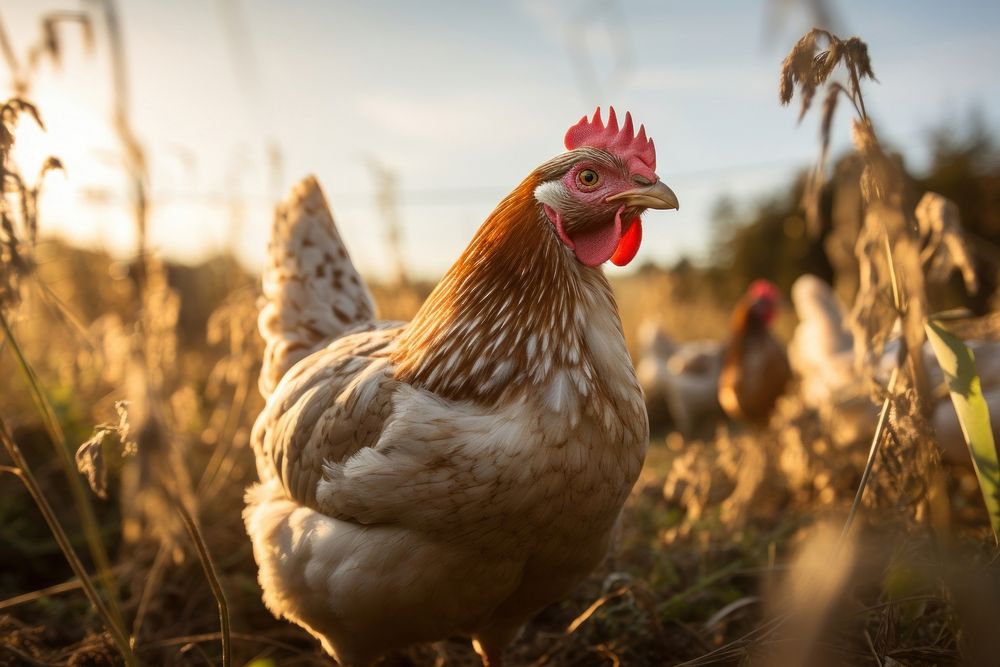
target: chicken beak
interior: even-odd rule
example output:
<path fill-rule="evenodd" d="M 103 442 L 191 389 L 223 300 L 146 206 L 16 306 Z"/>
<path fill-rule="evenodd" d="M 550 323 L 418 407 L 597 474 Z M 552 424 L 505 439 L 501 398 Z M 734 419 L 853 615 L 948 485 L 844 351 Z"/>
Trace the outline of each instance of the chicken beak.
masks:
<path fill-rule="evenodd" d="M 622 200 L 625 205 L 629 207 L 666 210 L 679 210 L 679 203 L 677 197 L 673 191 L 660 180 L 650 185 L 632 189 L 607 197 L 605 201 L 610 202 Z"/>

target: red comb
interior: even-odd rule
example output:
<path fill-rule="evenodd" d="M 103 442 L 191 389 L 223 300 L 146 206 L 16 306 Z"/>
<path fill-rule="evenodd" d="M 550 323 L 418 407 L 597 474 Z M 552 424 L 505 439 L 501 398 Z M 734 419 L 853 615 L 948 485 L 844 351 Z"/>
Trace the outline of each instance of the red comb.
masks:
<path fill-rule="evenodd" d="M 565 136 L 565 146 L 569 150 L 585 146 L 602 149 L 615 154 L 624 160 L 632 171 L 655 180 L 655 173 L 656 162 L 655 147 L 651 139 L 647 139 L 644 126 L 640 125 L 638 135 L 634 134 L 633 122 L 630 113 L 626 112 L 624 124 L 619 128 L 614 108 L 610 106 L 607 126 L 602 122 L 599 106 L 590 120 L 585 116 L 576 124 L 569 128 Z"/>
<path fill-rule="evenodd" d="M 776 302 L 780 300 L 781 293 L 775 284 L 765 279 L 756 279 L 748 288 L 747 293 L 750 298 L 754 300 L 765 299 Z"/>

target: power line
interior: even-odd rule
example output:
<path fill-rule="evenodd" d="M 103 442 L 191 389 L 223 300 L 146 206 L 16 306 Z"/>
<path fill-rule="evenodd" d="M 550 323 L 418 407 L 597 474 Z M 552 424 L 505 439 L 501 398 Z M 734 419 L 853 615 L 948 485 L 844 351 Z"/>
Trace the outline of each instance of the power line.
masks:
<path fill-rule="evenodd" d="M 399 206 L 471 205 L 496 202 L 507 194 L 508 190 L 493 186 L 461 186 L 445 188 L 423 188 L 399 190 L 397 194 Z M 737 165 L 710 168 L 669 174 L 670 181 L 705 180 L 710 178 L 776 168 L 806 166 L 800 158 L 781 158 Z M 154 201 L 161 204 L 182 201 L 224 206 L 231 205 L 235 194 L 231 192 L 213 191 L 197 192 L 178 190 L 164 190 L 152 193 Z M 353 206 L 372 203 L 373 195 L 369 192 L 344 192 L 335 194 L 334 205 Z M 116 194 L 105 190 L 92 190 L 84 195 L 103 205 L 111 205 L 118 200 Z M 244 201 L 271 202 L 271 196 L 260 192 L 239 194 Z"/>

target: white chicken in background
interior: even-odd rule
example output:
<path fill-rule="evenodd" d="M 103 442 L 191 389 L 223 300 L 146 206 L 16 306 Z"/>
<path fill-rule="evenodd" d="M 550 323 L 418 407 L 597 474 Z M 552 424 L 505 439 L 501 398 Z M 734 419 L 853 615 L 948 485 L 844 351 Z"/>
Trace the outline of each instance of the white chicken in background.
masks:
<path fill-rule="evenodd" d="M 675 421 L 667 404 L 666 386 L 668 381 L 667 370 L 667 361 L 678 346 L 655 320 L 646 320 L 638 327 L 636 349 L 636 372 L 644 397 L 651 432 L 656 432 L 673 426 Z"/>
<path fill-rule="evenodd" d="M 871 402 L 863 379 L 855 368 L 852 333 L 846 327 L 844 310 L 828 284 L 813 275 L 802 275 L 792 287 L 792 301 L 799 319 L 790 350 L 790 359 L 793 369 L 799 378 L 803 401 L 816 410 L 835 426 L 834 433 L 844 443 L 872 437 L 877 409 Z M 965 465 L 969 463 L 969 453 L 952 403 L 944 384 L 944 376 L 928 342 L 922 351 L 930 385 L 935 396 L 932 424 L 946 460 Z M 993 417 L 994 436 L 1000 441 L 1000 350 L 998 341 L 964 341 L 973 351 L 985 398 Z M 879 378 L 886 384 L 897 355 L 898 342 L 890 340 L 879 362 Z"/>
<path fill-rule="evenodd" d="M 684 342 L 667 360 L 666 368 L 669 379 L 666 389 L 667 403 L 674 418 L 679 432 L 687 438 L 709 438 L 714 432 L 716 425 L 724 419 L 724 414 L 718 400 L 718 388 L 724 353 L 723 342 L 707 340 Z"/>
<path fill-rule="evenodd" d="M 724 418 L 717 396 L 724 349 L 721 341 L 701 340 L 678 343 L 673 342 L 656 321 L 648 320 L 641 325 L 638 335 L 638 343 L 636 371 L 644 392 L 651 430 L 673 427 L 687 438 L 709 437 L 718 423 Z"/>
<path fill-rule="evenodd" d="M 799 390 L 804 401 L 809 407 L 818 408 L 861 394 L 864 390 L 854 365 L 853 336 L 844 323 L 844 310 L 829 285 L 816 276 L 806 274 L 797 279 L 791 288 L 791 299 L 799 322 L 794 332 L 788 353 L 791 366 L 800 379 Z"/>
<path fill-rule="evenodd" d="M 267 346 L 260 385 L 268 399 L 251 435 L 261 482 L 248 490 L 244 515 L 268 609 L 308 629 L 342 665 L 369 665 L 388 650 L 460 634 L 471 635 L 485 665 L 500 666 L 504 651 L 535 612 L 566 595 L 604 559 L 620 511 L 641 469 L 649 438 L 640 388 L 626 348 L 614 297 L 600 266 L 608 260 L 627 265 L 639 248 L 644 210 L 677 208 L 677 198 L 655 173 L 655 149 L 641 126 L 636 134 L 629 114 L 621 128 L 612 109 L 606 126 L 598 114 L 571 127 L 564 138 L 568 151 L 539 166 L 497 207 L 409 324 L 381 322 L 337 232 L 318 185 L 311 178 L 298 186 L 276 216 L 264 279 L 266 304 L 259 321 Z"/>

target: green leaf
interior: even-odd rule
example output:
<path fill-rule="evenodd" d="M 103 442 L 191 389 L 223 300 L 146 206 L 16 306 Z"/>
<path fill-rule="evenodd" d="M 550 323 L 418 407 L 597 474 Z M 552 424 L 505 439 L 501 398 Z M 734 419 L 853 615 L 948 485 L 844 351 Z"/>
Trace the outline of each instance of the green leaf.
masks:
<path fill-rule="evenodd" d="M 925 327 L 928 337 L 947 382 L 960 425 L 968 446 L 985 504 L 989 513 L 995 538 L 1000 545 L 1000 465 L 992 431 L 988 406 L 984 398 L 972 351 L 959 339 L 935 320 L 927 320 Z"/>

